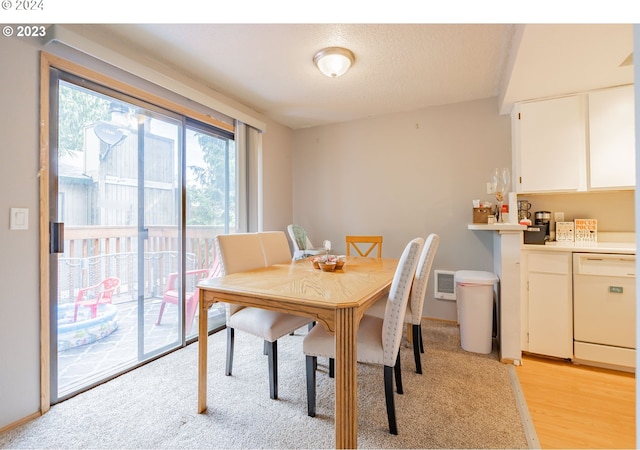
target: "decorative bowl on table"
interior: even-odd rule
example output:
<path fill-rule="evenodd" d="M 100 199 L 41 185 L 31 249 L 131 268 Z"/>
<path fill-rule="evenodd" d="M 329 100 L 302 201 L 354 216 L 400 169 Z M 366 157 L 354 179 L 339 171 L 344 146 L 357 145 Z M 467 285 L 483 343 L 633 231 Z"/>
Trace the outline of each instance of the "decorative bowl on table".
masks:
<path fill-rule="evenodd" d="M 336 267 L 336 262 L 334 261 L 321 261 L 317 264 L 319 264 L 321 270 L 327 272 L 331 272 L 335 271 Z"/>
<path fill-rule="evenodd" d="M 312 262 L 314 268 L 319 269 L 320 269 L 320 267 L 319 262 L 323 260 L 325 258 L 322 256 L 315 256 L 311 258 L 311 262 Z"/>
<path fill-rule="evenodd" d="M 342 269 L 346 261 L 346 256 L 342 255 L 336 257 L 336 265 L 335 269 L 338 270 Z"/>

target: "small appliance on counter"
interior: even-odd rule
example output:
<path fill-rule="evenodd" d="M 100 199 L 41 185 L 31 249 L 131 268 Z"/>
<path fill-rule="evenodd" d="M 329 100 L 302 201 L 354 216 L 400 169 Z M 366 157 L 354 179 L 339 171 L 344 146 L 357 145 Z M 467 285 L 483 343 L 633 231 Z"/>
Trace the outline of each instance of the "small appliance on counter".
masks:
<path fill-rule="evenodd" d="M 551 213 L 548 211 L 537 211 L 534 215 L 535 219 L 533 225 L 524 230 L 524 244 L 539 244 L 543 245 L 550 239 L 550 227 Z"/>

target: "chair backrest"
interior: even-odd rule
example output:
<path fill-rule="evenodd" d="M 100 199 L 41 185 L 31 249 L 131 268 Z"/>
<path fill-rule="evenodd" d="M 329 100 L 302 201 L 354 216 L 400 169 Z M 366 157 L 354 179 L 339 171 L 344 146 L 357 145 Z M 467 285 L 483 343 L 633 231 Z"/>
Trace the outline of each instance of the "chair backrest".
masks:
<path fill-rule="evenodd" d="M 292 258 L 291 252 L 287 238 L 284 232 L 280 231 L 268 231 L 264 232 L 258 232 L 261 241 L 266 267 L 275 264 L 287 263 L 291 262 Z"/>
<path fill-rule="evenodd" d="M 112 300 L 112 297 L 115 290 L 120 284 L 120 279 L 116 277 L 107 277 L 98 284 L 102 286 L 102 290 L 97 293 L 96 301 L 100 303 L 109 302 L 109 304 Z"/>
<path fill-rule="evenodd" d="M 256 233 L 236 233 L 238 234 L 217 235 L 215 238 L 216 247 L 221 269 L 219 274 L 224 275 L 256 269 L 265 267 L 265 259 L 260 236 Z M 227 320 L 233 314 L 244 307 L 226 303 L 226 308 Z"/>
<path fill-rule="evenodd" d="M 419 325 L 421 321 L 423 305 L 425 300 L 426 291 L 433 261 L 437 251 L 440 239 L 437 234 L 432 233 L 427 238 L 424 245 L 416 271 L 410 296 L 410 308 L 407 308 L 407 312 L 411 315 L 410 319 L 412 324 Z"/>
<path fill-rule="evenodd" d="M 304 228 L 299 225 L 294 224 L 290 224 L 287 228 L 290 237 L 295 251 L 299 251 L 314 248 Z"/>
<path fill-rule="evenodd" d="M 359 256 L 368 257 L 372 253 L 374 249 L 377 249 L 377 256 L 379 259 L 382 255 L 382 248 L 383 236 L 360 236 L 348 235 L 346 238 L 346 255 L 351 257 L 351 248 L 353 248 Z"/>
<path fill-rule="evenodd" d="M 225 275 L 265 267 L 265 260 L 260 237 L 257 233 L 236 233 L 238 234 L 217 235 L 215 238 L 217 250 L 221 266 L 222 275 Z"/>
<path fill-rule="evenodd" d="M 390 289 L 383 322 L 382 336 L 383 352 L 383 364 L 389 366 L 394 366 L 398 352 L 402 337 L 405 312 L 409 296 L 420 254 L 424 244 L 424 238 L 415 238 L 408 243 L 403 252 L 398 264 Z"/>

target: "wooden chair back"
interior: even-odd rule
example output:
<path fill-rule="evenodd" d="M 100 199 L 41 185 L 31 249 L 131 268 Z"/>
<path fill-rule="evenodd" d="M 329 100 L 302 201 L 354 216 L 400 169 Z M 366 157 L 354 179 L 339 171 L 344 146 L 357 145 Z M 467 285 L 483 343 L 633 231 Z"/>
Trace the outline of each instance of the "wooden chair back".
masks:
<path fill-rule="evenodd" d="M 346 238 L 346 255 L 351 257 L 351 252 L 352 246 L 358 256 L 367 257 L 373 257 L 372 252 L 377 249 L 376 257 L 381 258 L 382 256 L 382 250 L 383 236 L 364 236 L 348 235 Z"/>

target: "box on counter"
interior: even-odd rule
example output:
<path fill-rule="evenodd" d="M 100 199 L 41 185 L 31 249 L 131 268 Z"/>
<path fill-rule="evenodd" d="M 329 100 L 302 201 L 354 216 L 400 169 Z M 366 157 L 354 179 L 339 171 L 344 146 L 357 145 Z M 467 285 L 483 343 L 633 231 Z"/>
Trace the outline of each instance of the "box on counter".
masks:
<path fill-rule="evenodd" d="M 556 241 L 561 242 L 574 242 L 574 222 L 556 221 L 555 224 L 555 237 Z"/>
<path fill-rule="evenodd" d="M 524 231 L 523 236 L 523 240 L 524 244 L 532 244 L 543 245 L 547 242 L 549 238 L 548 229 L 548 223 L 543 225 L 534 225 L 527 227 Z"/>
<path fill-rule="evenodd" d="M 488 207 L 480 207 L 478 208 L 473 208 L 473 223 L 485 224 L 488 223 L 488 218 L 493 215 L 492 208 Z"/>
<path fill-rule="evenodd" d="M 575 242 L 597 242 L 597 219 L 574 219 L 574 226 Z"/>

